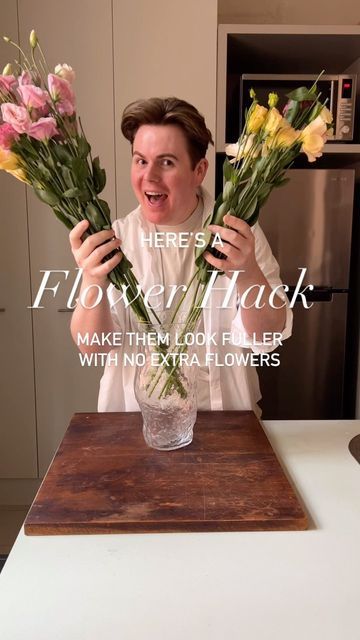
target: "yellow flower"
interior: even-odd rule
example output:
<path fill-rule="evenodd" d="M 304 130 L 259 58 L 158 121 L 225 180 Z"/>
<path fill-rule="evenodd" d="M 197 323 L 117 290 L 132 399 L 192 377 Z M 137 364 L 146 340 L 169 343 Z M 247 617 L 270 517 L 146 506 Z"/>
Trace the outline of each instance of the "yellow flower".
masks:
<path fill-rule="evenodd" d="M 31 184 L 29 180 L 27 178 L 25 173 L 23 169 L 19 168 L 20 169 L 11 170 L 7 170 L 7 174 L 8 173 L 12 175 L 19 180 L 27 184 Z"/>
<path fill-rule="evenodd" d="M 264 127 L 264 131 L 269 135 L 273 135 L 281 128 L 289 127 L 290 126 L 288 122 L 279 112 L 275 107 L 274 107 L 269 110 L 265 123 Z"/>
<path fill-rule="evenodd" d="M 254 108 L 251 112 L 248 119 L 247 124 L 247 133 L 257 133 L 261 128 L 264 122 L 267 115 L 268 110 L 264 107 L 258 104 L 256 104 Z"/>
<path fill-rule="evenodd" d="M 19 167 L 18 157 L 13 153 L 0 147 L 0 169 L 8 171 L 15 170 Z"/>
<path fill-rule="evenodd" d="M 301 149 L 302 152 L 306 153 L 309 162 L 313 162 L 322 155 L 322 151 L 327 138 L 327 128 L 326 124 L 320 115 L 319 115 L 301 131 L 300 139 L 303 143 Z"/>

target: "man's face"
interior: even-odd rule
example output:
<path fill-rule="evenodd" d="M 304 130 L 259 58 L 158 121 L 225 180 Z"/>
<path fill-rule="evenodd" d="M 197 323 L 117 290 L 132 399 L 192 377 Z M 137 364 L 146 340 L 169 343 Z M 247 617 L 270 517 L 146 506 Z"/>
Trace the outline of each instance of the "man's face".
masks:
<path fill-rule="evenodd" d="M 131 174 L 131 182 L 134 192 L 146 219 L 154 224 L 175 225 L 179 224 L 187 219 L 197 206 L 197 189 L 205 176 L 208 164 L 206 159 L 201 159 L 193 170 L 186 143 L 185 135 L 177 125 L 142 125 L 137 131 L 133 144 L 133 152 Z"/>

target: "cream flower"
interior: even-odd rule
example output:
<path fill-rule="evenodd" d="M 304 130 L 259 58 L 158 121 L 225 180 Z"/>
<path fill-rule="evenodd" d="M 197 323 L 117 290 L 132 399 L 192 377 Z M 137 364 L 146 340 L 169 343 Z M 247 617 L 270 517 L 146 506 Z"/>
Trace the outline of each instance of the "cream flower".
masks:
<path fill-rule="evenodd" d="M 66 80 L 71 84 L 74 82 L 75 78 L 75 72 L 72 67 L 65 63 L 64 64 L 60 64 L 56 65 L 55 70 L 55 74 L 62 78 Z"/>
<path fill-rule="evenodd" d="M 276 134 L 274 141 L 274 147 L 289 147 L 296 143 L 300 136 L 301 132 L 295 130 L 293 127 L 289 126 L 282 129 Z"/>
<path fill-rule="evenodd" d="M 239 147 L 239 143 L 227 145 L 225 150 L 226 155 L 234 157 L 229 163 L 234 163 L 241 158 L 250 154 L 254 158 L 258 156 L 260 152 L 260 145 L 254 143 L 255 138 L 255 134 L 249 134 L 251 135 L 245 136 L 240 146 Z"/>
<path fill-rule="evenodd" d="M 331 124 L 333 121 L 333 115 L 330 110 L 326 107 L 324 106 L 320 112 L 320 114 L 319 114 L 323 121 L 327 124 Z"/>
<path fill-rule="evenodd" d="M 326 124 L 320 115 L 319 115 L 302 130 L 300 137 L 302 143 L 301 151 L 306 154 L 309 162 L 313 162 L 322 155 L 322 151 L 327 138 L 327 128 Z"/>

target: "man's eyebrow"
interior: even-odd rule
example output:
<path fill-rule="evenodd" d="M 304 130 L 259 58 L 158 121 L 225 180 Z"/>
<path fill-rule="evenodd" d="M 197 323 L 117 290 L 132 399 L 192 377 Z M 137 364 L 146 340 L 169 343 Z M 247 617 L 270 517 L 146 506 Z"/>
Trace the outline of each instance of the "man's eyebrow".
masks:
<path fill-rule="evenodd" d="M 175 155 L 171 153 L 165 153 L 157 155 L 157 158 L 172 158 L 176 160 L 178 160 L 178 157 Z M 135 155 L 135 154 L 141 157 L 141 158 L 145 158 L 145 156 L 138 151 L 137 150 L 133 150 L 133 155 Z"/>

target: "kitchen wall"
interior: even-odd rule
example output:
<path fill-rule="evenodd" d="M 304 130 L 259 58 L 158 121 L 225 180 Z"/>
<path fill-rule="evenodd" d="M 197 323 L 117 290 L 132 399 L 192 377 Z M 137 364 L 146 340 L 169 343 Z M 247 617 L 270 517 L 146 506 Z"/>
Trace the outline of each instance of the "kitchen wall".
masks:
<path fill-rule="evenodd" d="M 259 0 L 255 3 L 251 0 L 218 0 L 218 23 L 279 24 L 293 24 L 354 25 L 360 24 L 359 4 L 357 0 L 330 0 L 326 2 L 315 2 L 311 0 L 305 0 L 301 2 L 293 0 L 274 0 L 270 3 L 266 0 Z"/>

